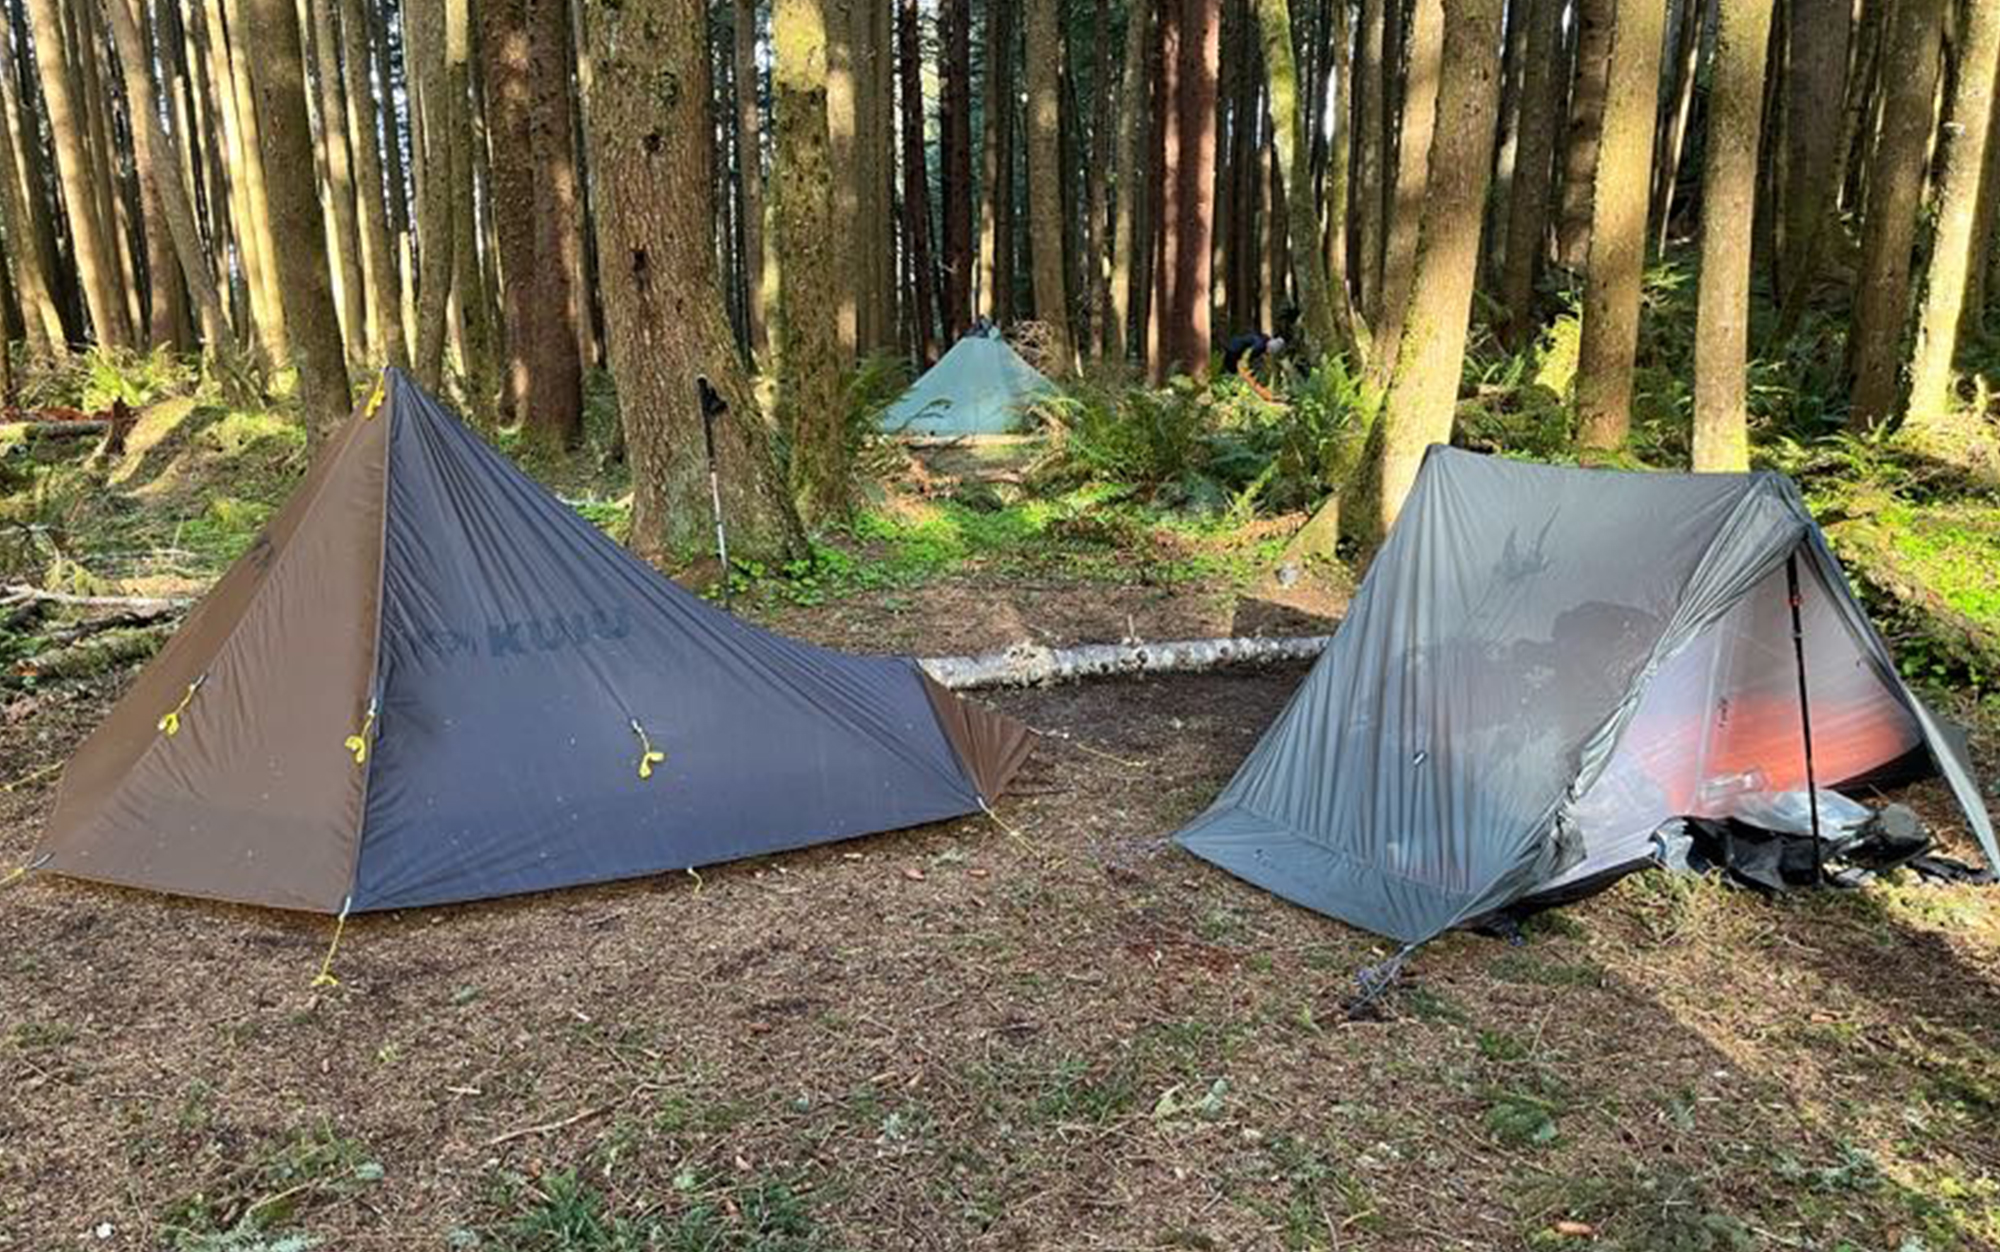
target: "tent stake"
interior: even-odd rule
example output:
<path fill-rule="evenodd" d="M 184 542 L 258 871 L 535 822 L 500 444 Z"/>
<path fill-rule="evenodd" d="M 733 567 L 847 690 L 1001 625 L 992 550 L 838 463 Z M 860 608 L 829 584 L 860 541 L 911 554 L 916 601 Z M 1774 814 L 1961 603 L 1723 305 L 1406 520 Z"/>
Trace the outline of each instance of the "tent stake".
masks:
<path fill-rule="evenodd" d="M 728 410 L 728 404 L 715 390 L 706 375 L 697 375 L 696 383 L 703 424 L 709 481 L 721 572 L 722 603 L 726 610 L 730 607 L 731 568 L 727 552 L 723 509 L 720 495 L 718 462 L 714 434 L 714 421 Z"/>
<path fill-rule="evenodd" d="M 1800 586 L 1796 550 L 1787 559 L 1787 582 L 1803 735 L 1803 744 L 1815 873 L 1814 887 L 1821 886 L 1824 874 L 1821 826 L 1814 761 L 1807 670 L 1803 641 Z"/>

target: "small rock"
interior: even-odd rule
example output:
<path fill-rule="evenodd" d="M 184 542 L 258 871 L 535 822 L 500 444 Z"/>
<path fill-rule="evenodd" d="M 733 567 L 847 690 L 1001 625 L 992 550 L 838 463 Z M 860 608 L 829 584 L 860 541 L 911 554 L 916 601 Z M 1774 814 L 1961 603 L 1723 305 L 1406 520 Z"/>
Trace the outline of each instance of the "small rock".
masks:
<path fill-rule="evenodd" d="M 926 875 L 923 869 L 916 867 L 909 867 L 904 869 L 903 874 L 906 879 L 915 882 L 921 882 L 926 880 Z"/>

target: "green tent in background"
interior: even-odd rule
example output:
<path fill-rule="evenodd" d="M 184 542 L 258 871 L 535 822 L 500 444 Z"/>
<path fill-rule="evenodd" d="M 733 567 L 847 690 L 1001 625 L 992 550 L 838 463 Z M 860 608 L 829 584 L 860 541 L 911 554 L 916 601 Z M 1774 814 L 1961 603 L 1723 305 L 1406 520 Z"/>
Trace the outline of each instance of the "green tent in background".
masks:
<path fill-rule="evenodd" d="M 1053 384 L 1012 349 L 996 331 L 975 331 L 965 336 L 883 413 L 882 428 L 889 433 L 908 436 L 947 437 L 1020 433 L 1029 405 L 1054 392 Z"/>

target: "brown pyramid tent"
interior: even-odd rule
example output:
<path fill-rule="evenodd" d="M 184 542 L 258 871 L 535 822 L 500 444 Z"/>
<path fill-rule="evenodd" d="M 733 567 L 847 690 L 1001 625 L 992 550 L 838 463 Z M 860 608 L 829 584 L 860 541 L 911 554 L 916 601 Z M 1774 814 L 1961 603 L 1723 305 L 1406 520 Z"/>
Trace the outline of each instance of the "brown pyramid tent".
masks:
<path fill-rule="evenodd" d="M 1027 753 L 1026 729 L 941 690 L 908 658 L 847 656 L 776 636 L 706 604 L 640 562 L 539 487 L 398 371 L 325 447 L 292 499 L 204 600 L 70 763 L 36 861 L 57 873 L 189 895 L 327 913 L 422 906 L 629 877 L 750 856 L 975 813 L 1000 793 Z"/>

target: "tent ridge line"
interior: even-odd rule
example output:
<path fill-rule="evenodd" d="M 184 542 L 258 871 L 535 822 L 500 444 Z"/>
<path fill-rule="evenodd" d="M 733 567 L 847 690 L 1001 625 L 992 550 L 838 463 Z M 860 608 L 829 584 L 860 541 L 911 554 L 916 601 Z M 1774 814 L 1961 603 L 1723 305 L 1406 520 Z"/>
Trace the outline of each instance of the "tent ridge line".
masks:
<path fill-rule="evenodd" d="M 377 721 L 376 743 L 360 764 L 359 795 L 355 810 L 352 852 L 347 874 L 342 917 L 351 906 L 359 886 L 359 868 L 368 828 L 368 806 L 372 777 L 380 752 L 382 732 L 380 726 L 383 699 L 382 644 L 385 616 L 387 541 L 395 434 L 402 417 L 403 404 L 398 403 L 402 386 L 393 368 L 385 368 L 364 421 L 380 419 L 382 426 L 381 496 L 375 562 L 376 579 L 368 675 L 361 695 L 366 699 L 370 717 Z"/>

